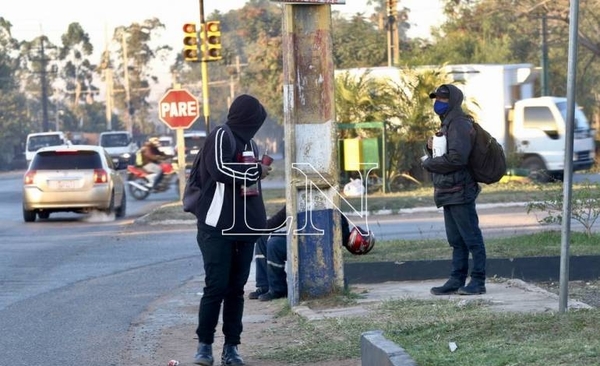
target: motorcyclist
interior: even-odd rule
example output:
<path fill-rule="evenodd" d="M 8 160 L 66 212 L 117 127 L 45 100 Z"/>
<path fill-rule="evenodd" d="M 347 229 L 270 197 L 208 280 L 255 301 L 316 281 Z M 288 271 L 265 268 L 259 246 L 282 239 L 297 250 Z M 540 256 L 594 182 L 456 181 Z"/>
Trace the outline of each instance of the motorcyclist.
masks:
<path fill-rule="evenodd" d="M 160 163 L 168 157 L 168 156 L 159 150 L 160 142 L 158 138 L 152 137 L 144 144 L 140 150 L 141 160 L 141 167 L 150 174 L 147 177 L 148 181 L 147 186 L 153 189 L 159 184 L 164 175 L 162 168 Z"/>

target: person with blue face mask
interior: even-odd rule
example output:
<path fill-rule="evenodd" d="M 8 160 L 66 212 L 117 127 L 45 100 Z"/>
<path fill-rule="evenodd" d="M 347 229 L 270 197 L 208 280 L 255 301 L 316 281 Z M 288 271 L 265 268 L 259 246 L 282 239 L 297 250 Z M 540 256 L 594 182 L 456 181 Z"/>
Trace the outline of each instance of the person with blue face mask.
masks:
<path fill-rule="evenodd" d="M 434 200 L 437 207 L 443 207 L 444 220 L 447 239 L 452 251 L 452 272 L 444 285 L 430 289 L 433 295 L 447 295 L 457 293 L 461 295 L 477 295 L 486 293 L 485 281 L 486 277 L 486 252 L 477 214 L 475 202 L 482 188 L 473 178 L 467 165 L 475 137 L 475 132 L 472 118 L 462 110 L 463 94 L 459 88 L 451 84 L 443 84 L 428 96 L 434 100 L 433 109 L 441 121 L 440 128 L 436 136 L 446 137 L 445 152 L 432 155 L 433 137 L 427 141 L 428 156 L 421 165 L 432 174 L 434 190 Z M 470 282 L 465 286 L 469 273 L 469 256 L 472 257 L 473 266 L 470 271 Z"/>

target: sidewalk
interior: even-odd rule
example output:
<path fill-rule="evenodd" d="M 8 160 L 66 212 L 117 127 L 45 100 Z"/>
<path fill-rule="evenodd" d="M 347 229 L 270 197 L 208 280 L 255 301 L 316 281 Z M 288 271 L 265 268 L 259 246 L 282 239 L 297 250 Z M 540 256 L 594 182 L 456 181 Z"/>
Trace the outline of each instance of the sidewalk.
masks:
<path fill-rule="evenodd" d="M 172 359 L 178 360 L 181 366 L 193 364 L 193 357 L 197 344 L 195 337 L 195 328 L 197 324 L 197 312 L 203 286 L 203 277 L 197 276 L 153 303 L 148 310 L 130 329 L 132 344 L 128 345 L 129 350 L 125 362 L 128 366 L 165 365 Z M 408 298 L 435 300 L 454 300 L 466 303 L 470 301 L 482 301 L 495 311 L 516 312 L 545 312 L 558 310 L 558 296 L 542 289 L 519 280 L 509 280 L 505 282 L 497 282 L 489 281 L 486 285 L 488 294 L 468 297 L 458 295 L 434 296 L 428 292 L 431 287 L 443 283 L 444 279 L 425 281 L 409 281 L 351 285 L 352 291 L 362 296 L 354 306 L 314 310 L 304 305 L 294 307 L 292 311 L 310 321 L 317 321 L 327 318 L 369 316 L 372 306 L 386 300 Z M 248 365 L 274 366 L 282 364 L 260 360 L 258 353 L 262 347 L 277 346 L 290 340 L 270 340 L 269 328 L 285 326 L 277 316 L 286 303 L 285 299 L 268 302 L 247 299 L 247 294 L 255 289 L 255 273 L 253 264 L 249 280 L 246 286 L 246 296 L 244 316 L 244 329 L 240 351 Z M 343 360 L 311 364 L 317 366 L 355 366 L 361 364 L 361 360 Z M 214 346 L 214 356 L 220 356 L 223 340 L 220 325 L 217 328 Z M 569 309 L 590 308 L 585 303 L 569 300 Z"/>

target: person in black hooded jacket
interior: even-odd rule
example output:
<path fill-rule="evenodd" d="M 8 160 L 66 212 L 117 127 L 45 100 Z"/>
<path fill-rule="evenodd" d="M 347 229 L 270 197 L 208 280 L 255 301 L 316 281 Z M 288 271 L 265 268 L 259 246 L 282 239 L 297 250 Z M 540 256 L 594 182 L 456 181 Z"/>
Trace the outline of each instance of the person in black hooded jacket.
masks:
<path fill-rule="evenodd" d="M 440 132 L 446 139 L 447 148 L 441 156 L 429 157 L 423 161 L 423 167 L 432 174 L 434 190 L 434 200 L 437 207 L 443 207 L 445 227 L 447 239 L 452 249 L 452 271 L 449 279 L 444 285 L 432 288 L 431 293 L 435 295 L 444 295 L 458 292 L 463 295 L 485 294 L 486 262 L 486 252 L 476 209 L 475 201 L 482 188 L 471 176 L 467 165 L 474 141 L 475 135 L 472 118 L 464 113 L 462 108 L 463 94 L 459 88 L 450 84 L 443 84 L 428 96 L 434 100 L 434 110 L 441 120 Z M 469 266 L 469 253 L 473 260 L 470 282 L 465 287 Z M 432 145 L 432 137 L 426 143 L 430 156 Z"/>
<path fill-rule="evenodd" d="M 244 365 L 237 348 L 241 341 L 243 309 L 244 305 L 244 287 L 248 279 L 257 233 L 263 232 L 266 224 L 266 213 L 261 191 L 260 180 L 268 175 L 270 168 L 266 165 L 244 163 L 243 151 L 252 151 L 253 157 L 258 158 L 258 151 L 252 139 L 263 124 L 267 116 L 265 109 L 257 99 L 249 95 L 240 95 L 231 103 L 226 123 L 232 133 L 228 133 L 223 127 L 216 127 L 209 135 L 202 150 L 199 168 L 199 185 L 202 189 L 202 194 L 195 212 L 197 219 L 197 241 L 202 254 L 205 274 L 205 285 L 199 307 L 199 320 L 196 332 L 199 343 L 194 363 L 201 365 L 212 365 L 214 361 L 212 353 L 212 346 L 222 304 L 224 344 L 221 360 L 224 365 Z M 244 194 L 245 187 L 256 186 L 255 195 Z M 233 136 L 234 144 L 230 141 Z"/>

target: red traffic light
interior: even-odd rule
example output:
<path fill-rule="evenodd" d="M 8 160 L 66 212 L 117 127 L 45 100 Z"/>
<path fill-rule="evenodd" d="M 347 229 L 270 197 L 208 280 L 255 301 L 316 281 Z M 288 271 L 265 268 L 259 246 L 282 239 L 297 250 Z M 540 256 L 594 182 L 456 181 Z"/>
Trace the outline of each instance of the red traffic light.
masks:
<path fill-rule="evenodd" d="M 187 23 L 183 25 L 183 31 L 186 33 L 196 33 L 196 24 L 192 23 Z"/>

